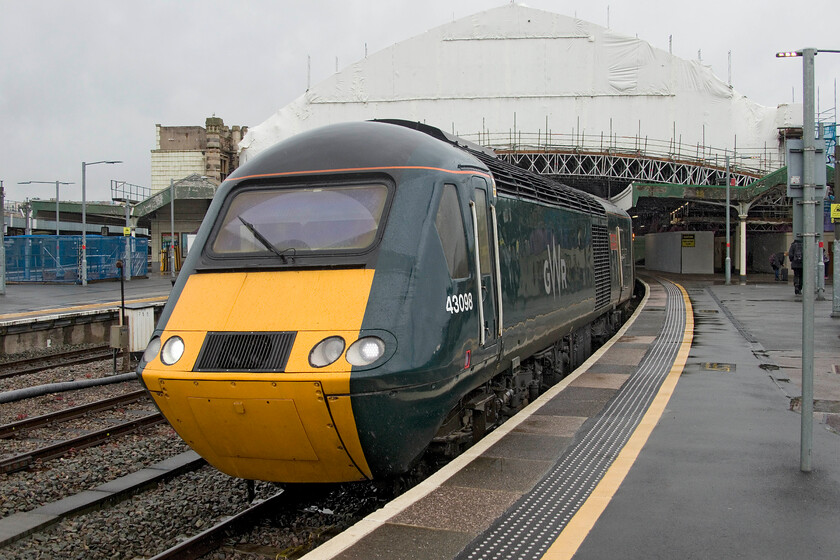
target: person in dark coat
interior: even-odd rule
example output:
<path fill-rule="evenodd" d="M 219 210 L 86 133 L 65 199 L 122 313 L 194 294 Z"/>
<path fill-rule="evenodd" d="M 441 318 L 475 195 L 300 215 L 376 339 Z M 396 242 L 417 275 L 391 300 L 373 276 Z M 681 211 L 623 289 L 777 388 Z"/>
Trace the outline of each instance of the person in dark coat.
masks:
<path fill-rule="evenodd" d="M 794 274 L 794 284 L 795 294 L 801 294 L 802 284 L 803 252 L 803 245 L 801 240 L 795 239 L 789 248 L 788 255 Z"/>
<path fill-rule="evenodd" d="M 777 252 L 770 255 L 770 264 L 774 272 L 775 281 L 780 281 L 780 271 L 784 266 L 785 254 L 782 252 Z"/>

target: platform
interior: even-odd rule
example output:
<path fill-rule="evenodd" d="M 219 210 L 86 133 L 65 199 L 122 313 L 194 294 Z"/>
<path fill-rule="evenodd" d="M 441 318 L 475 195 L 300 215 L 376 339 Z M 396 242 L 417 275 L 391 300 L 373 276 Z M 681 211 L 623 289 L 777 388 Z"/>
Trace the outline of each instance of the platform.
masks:
<path fill-rule="evenodd" d="M 86 286 L 74 284 L 6 284 L 6 295 L 0 296 L 0 326 L 29 322 L 41 319 L 76 314 L 95 313 L 119 308 L 121 301 L 120 281 L 102 281 L 90 283 Z M 124 283 L 125 299 L 126 303 L 162 303 L 166 301 L 173 284 L 169 274 L 152 273 L 148 277 L 132 279 Z"/>
<path fill-rule="evenodd" d="M 651 292 L 632 324 L 576 372 L 456 460 L 418 486 L 304 557 L 308 560 L 394 559 L 635 558 L 743 557 L 750 558 L 835 558 L 840 547 L 840 434 L 830 431 L 840 389 L 838 338 L 840 320 L 831 318 L 831 301 L 815 302 L 815 395 L 817 402 L 813 435 L 812 473 L 800 472 L 800 418 L 792 409 L 799 391 L 802 304 L 790 285 L 771 281 L 725 286 L 721 278 L 680 276 L 659 280 L 647 277 Z"/>

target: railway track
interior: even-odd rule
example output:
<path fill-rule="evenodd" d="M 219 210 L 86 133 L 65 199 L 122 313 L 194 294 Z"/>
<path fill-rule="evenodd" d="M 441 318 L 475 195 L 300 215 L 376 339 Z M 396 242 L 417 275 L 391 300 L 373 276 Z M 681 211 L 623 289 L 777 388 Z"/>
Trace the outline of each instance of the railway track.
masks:
<path fill-rule="evenodd" d="M 15 360 L 0 364 L 0 379 L 4 379 L 36 373 L 48 369 L 76 364 L 82 364 L 112 358 L 112 350 L 107 346 L 99 346 L 78 350 L 74 350 L 42 356 Z"/>
<path fill-rule="evenodd" d="M 59 441 L 41 446 L 36 449 L 16 454 L 0 459 L 0 473 L 9 473 L 28 468 L 38 460 L 47 460 L 62 456 L 68 452 L 100 444 L 117 437 L 146 427 L 164 422 L 163 418 L 157 411 L 125 422 L 110 425 L 98 430 L 86 430 L 87 433 L 74 437 L 65 438 Z M 146 392 L 141 389 L 29 418 L 22 419 L 0 426 L 0 439 L 25 437 L 28 432 L 39 428 L 52 427 L 59 431 L 63 430 L 62 423 L 97 413 L 114 410 L 129 404 L 140 402 L 150 403 Z"/>
<path fill-rule="evenodd" d="M 92 412 L 96 412 L 111 409 L 123 405 L 143 400 L 148 400 L 148 394 L 143 389 L 77 406 L 72 407 L 59 411 L 21 420 L 0 426 L 0 439 L 24 433 L 30 430 L 58 422 L 78 418 Z"/>
<path fill-rule="evenodd" d="M 152 413 L 141 418 L 118 424 L 74 438 L 68 439 L 44 446 L 32 451 L 14 455 L 0 461 L 0 473 L 9 473 L 28 468 L 39 460 L 47 460 L 59 457 L 69 452 L 100 444 L 122 435 L 137 431 L 143 428 L 165 422 L 164 418 L 158 413 Z"/>
<path fill-rule="evenodd" d="M 243 534 L 256 524 L 261 519 L 265 518 L 281 507 L 287 507 L 290 497 L 287 492 L 281 491 L 266 499 L 258 501 L 243 511 L 220 522 L 208 529 L 181 542 L 154 556 L 151 560 L 196 560 L 208 553 L 221 547 L 225 540 L 234 535 Z"/>

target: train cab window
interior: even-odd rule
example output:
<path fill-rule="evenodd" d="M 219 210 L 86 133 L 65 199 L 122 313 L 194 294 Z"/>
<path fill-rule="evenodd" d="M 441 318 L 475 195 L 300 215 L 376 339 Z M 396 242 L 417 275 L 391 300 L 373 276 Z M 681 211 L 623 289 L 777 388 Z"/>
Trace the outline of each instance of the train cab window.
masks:
<path fill-rule="evenodd" d="M 469 273 L 464 225 L 457 193 L 454 185 L 444 185 L 435 223 L 443 248 L 451 278 L 455 279 L 468 277 Z"/>
<path fill-rule="evenodd" d="M 375 242 L 388 196 L 388 188 L 382 184 L 360 185 L 287 188 L 262 188 L 242 191 L 230 201 L 212 242 L 212 251 L 218 255 L 238 256 L 244 253 L 261 253 L 282 255 L 292 249 L 297 256 L 302 252 L 326 252 L 357 251 L 367 249 Z"/>

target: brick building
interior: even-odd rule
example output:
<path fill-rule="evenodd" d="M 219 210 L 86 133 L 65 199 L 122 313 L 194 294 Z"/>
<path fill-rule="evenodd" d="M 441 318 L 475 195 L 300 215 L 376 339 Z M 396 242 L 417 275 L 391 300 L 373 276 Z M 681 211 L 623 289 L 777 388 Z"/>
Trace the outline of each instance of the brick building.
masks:
<path fill-rule="evenodd" d="M 153 194 L 170 187 L 170 179 L 177 181 L 191 175 L 197 175 L 208 179 L 218 185 L 239 165 L 238 143 L 249 128 L 245 126 L 226 126 L 221 118 L 213 116 L 206 119 L 205 127 L 195 126 L 163 126 L 157 123 L 155 149 L 151 151 L 151 190 Z"/>

